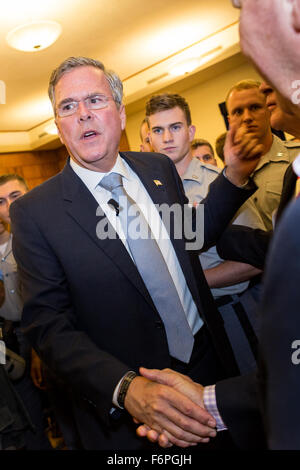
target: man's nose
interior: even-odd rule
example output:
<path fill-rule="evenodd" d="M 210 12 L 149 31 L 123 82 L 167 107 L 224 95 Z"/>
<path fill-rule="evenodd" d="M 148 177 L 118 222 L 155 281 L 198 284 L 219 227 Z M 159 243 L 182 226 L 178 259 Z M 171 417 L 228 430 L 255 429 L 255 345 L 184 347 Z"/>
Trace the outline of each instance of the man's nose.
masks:
<path fill-rule="evenodd" d="M 165 130 L 164 128 L 163 138 L 164 142 L 168 142 L 172 140 L 173 139 L 173 135 L 171 131 L 170 130 L 166 128 Z"/>
<path fill-rule="evenodd" d="M 78 103 L 78 106 L 77 113 L 80 120 L 83 121 L 90 119 L 91 119 L 92 116 L 90 111 L 83 100 Z"/>
<path fill-rule="evenodd" d="M 250 110 L 246 108 L 245 110 L 244 108 L 243 116 L 243 120 L 244 122 L 248 122 L 253 120 L 253 118 L 252 114 Z"/>

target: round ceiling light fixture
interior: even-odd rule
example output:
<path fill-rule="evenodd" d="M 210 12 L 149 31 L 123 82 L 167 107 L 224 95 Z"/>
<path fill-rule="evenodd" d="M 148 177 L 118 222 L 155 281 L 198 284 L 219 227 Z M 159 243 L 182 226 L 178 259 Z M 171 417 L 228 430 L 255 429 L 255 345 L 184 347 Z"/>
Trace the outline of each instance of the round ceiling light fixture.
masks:
<path fill-rule="evenodd" d="M 53 44 L 57 39 L 61 33 L 62 29 L 61 25 L 58 22 L 43 20 L 27 23 L 17 27 L 12 30 L 7 34 L 6 39 L 7 43 L 13 48 L 19 50 L 29 52 L 34 52 L 42 50 Z"/>

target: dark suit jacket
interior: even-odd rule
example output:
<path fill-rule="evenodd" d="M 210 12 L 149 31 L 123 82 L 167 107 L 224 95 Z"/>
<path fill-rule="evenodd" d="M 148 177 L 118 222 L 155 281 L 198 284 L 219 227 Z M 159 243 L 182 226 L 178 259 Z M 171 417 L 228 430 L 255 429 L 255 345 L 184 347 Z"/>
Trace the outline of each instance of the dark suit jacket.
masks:
<path fill-rule="evenodd" d="M 281 217 L 284 210 L 288 204 L 293 198 L 294 197 L 295 189 L 297 178 L 297 176 L 293 169 L 292 162 L 287 168 L 284 176 L 282 193 L 276 217 L 276 222 L 277 224 Z"/>
<path fill-rule="evenodd" d="M 290 204 L 284 213 L 274 234 L 265 276 L 264 296 L 260 311 L 261 315 L 261 332 L 260 336 L 261 348 L 261 375 L 263 380 L 261 384 L 262 406 L 266 431 L 269 449 L 300 450 L 300 408 L 299 404 L 300 388 L 300 320 L 299 310 L 300 302 L 300 246 L 299 242 L 300 220 L 300 199 L 298 198 Z"/>
<path fill-rule="evenodd" d="M 136 370 L 142 365 L 151 368 L 165 368 L 171 365 L 164 326 L 139 274 L 122 242 L 118 238 L 101 240 L 96 236 L 96 227 L 100 216 L 96 216 L 97 202 L 68 163 L 62 172 L 22 197 L 11 206 L 12 229 L 14 234 L 14 252 L 20 271 L 24 292 L 23 326 L 30 341 L 50 370 L 72 407 L 74 424 L 77 428 L 83 448 L 122 449 L 138 448 L 141 444 L 135 436 L 131 417 L 126 413 L 117 423 L 111 418 L 112 394 L 119 380 L 129 370 Z M 127 152 L 121 155 L 138 175 L 155 203 L 184 204 L 187 200 L 183 192 L 182 184 L 174 165 L 169 158 L 160 155 Z M 220 356 L 226 354 L 226 340 L 223 344 L 223 327 L 198 262 L 196 253 L 190 255 L 184 249 L 184 240 L 171 239 L 188 285 L 199 311 L 211 332 L 216 345 L 221 346 Z M 236 211 L 238 206 L 253 192 L 237 188 L 221 175 L 213 184 L 205 205 L 205 238 L 207 243 L 213 243 Z M 158 186 L 153 182 L 158 178 L 162 184 Z M 230 350 L 227 357 L 230 363 Z"/>
<path fill-rule="evenodd" d="M 267 446 L 272 449 L 300 449 L 300 408 L 298 403 L 300 380 L 298 367 L 292 363 L 293 346 L 293 341 L 299 339 L 299 307 L 300 303 L 299 288 L 300 272 L 299 265 L 300 253 L 298 227 L 300 230 L 300 200 L 285 209 L 294 196 L 297 177 L 290 164 L 285 174 L 281 199 L 277 214 L 275 235 L 271 232 L 264 232 L 237 226 L 227 229 L 219 241 L 219 249 L 222 257 L 252 264 L 263 269 L 267 252 L 268 252 L 262 301 L 258 313 L 260 317 L 261 327 L 259 339 L 260 348 L 258 373 L 219 382 L 216 387 L 216 393 L 219 410 L 236 444 L 242 448 L 259 448 Z M 267 250 L 272 238 L 271 249 Z"/>

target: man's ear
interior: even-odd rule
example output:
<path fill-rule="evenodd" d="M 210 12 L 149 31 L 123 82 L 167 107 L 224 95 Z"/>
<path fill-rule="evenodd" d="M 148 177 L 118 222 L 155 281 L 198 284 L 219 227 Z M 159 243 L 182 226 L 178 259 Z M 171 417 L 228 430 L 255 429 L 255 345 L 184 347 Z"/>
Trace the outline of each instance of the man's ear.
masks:
<path fill-rule="evenodd" d="M 292 17 L 292 25 L 295 31 L 298 33 L 300 32 L 300 0 L 294 0 L 293 4 Z"/>
<path fill-rule="evenodd" d="M 58 136 L 62 144 L 64 145 L 64 142 L 63 142 L 59 127 L 56 119 L 54 120 L 57 130 Z"/>
<path fill-rule="evenodd" d="M 125 108 L 124 104 L 121 104 L 119 110 L 120 117 L 121 121 L 121 129 L 124 130 L 126 125 L 126 117 Z"/>
<path fill-rule="evenodd" d="M 192 142 L 194 138 L 196 130 L 196 127 L 194 125 L 190 125 L 189 128 L 189 141 Z"/>

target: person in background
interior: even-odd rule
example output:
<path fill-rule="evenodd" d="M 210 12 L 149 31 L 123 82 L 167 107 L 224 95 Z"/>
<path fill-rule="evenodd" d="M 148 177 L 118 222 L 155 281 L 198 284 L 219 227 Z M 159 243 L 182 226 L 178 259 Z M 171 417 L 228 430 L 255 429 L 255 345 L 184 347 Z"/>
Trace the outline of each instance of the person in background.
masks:
<path fill-rule="evenodd" d="M 193 157 L 198 159 L 201 161 L 206 164 L 210 164 L 214 166 L 217 166 L 217 162 L 214 155 L 214 151 L 212 146 L 209 142 L 204 139 L 194 139 L 191 144 L 192 154 Z"/>
<path fill-rule="evenodd" d="M 227 133 L 226 131 L 218 136 L 215 142 L 215 146 L 216 152 L 221 161 L 224 163 L 224 147 L 226 139 Z"/>
<path fill-rule="evenodd" d="M 0 254 L 2 255 L 3 250 L 5 247 L 8 241 L 10 235 L 7 229 L 7 225 L 4 221 L 0 219 Z M 4 302 L 5 298 L 5 294 L 4 277 L 3 269 L 0 269 L 0 308 L 1 308 Z"/>
<path fill-rule="evenodd" d="M 219 254 L 226 259 L 251 263 L 259 267 L 263 267 L 265 262 L 266 255 L 269 244 L 267 238 L 271 238 L 273 232 L 257 233 L 244 233 L 240 229 L 232 231 L 234 227 L 230 227 L 224 233 L 218 242 L 217 247 Z M 300 117 L 294 113 L 286 112 L 281 105 L 282 98 L 278 92 L 271 87 L 267 82 L 263 82 L 260 87 L 261 92 L 266 96 L 266 104 L 270 112 L 270 120 L 272 128 L 283 131 L 291 135 L 291 140 L 283 142 L 286 147 L 300 153 Z M 284 175 L 282 191 L 278 209 L 274 215 L 274 226 L 278 223 L 286 208 L 289 202 L 294 198 L 297 191 L 297 185 L 298 177 L 291 163 L 287 168 Z M 251 250 L 248 249 L 251 243 Z M 251 236 L 251 241 L 248 237 Z"/>
<path fill-rule="evenodd" d="M 141 124 L 140 129 L 140 138 L 142 143 L 140 145 L 140 151 L 143 152 L 153 152 L 149 137 L 149 129 L 148 122 L 146 118 L 144 118 Z"/>
<path fill-rule="evenodd" d="M 291 149 L 300 154 L 300 120 L 297 115 L 285 112 L 280 105 L 280 97 L 276 91 L 266 82 L 261 84 L 260 90 L 266 97 L 266 103 L 271 115 L 270 119 L 272 128 L 283 131 L 291 135 L 293 137 L 288 141 L 284 142 L 285 147 Z M 284 177 L 281 197 L 279 205 L 275 215 L 275 223 L 277 223 L 281 216 L 287 204 L 294 196 L 296 188 L 297 176 L 293 169 L 293 164 L 291 163 L 287 168 Z"/>
<path fill-rule="evenodd" d="M 254 171 L 252 176 L 259 188 L 252 198 L 263 220 L 266 230 L 272 230 L 273 224 L 273 213 L 278 207 L 280 199 L 284 174 L 288 166 L 296 157 L 297 153 L 294 148 L 286 148 L 282 140 L 271 133 L 270 112 L 266 105 L 266 99 L 264 95 L 260 90 L 260 82 L 252 80 L 242 80 L 234 85 L 228 92 L 226 100 L 226 104 L 228 112 L 228 119 L 230 123 L 246 129 L 248 133 L 258 140 L 264 148 L 263 156 Z"/>
<path fill-rule="evenodd" d="M 36 429 L 35 433 L 29 428 L 26 433 L 26 449 L 30 450 L 49 449 L 51 448 L 48 440 L 45 434 L 45 425 L 43 413 L 43 397 L 40 391 L 35 388 L 30 376 L 31 354 L 31 348 L 20 329 L 20 322 L 22 313 L 23 303 L 21 295 L 21 288 L 17 269 L 17 265 L 12 250 L 12 245 L 13 235 L 7 229 L 11 223 L 10 214 L 10 207 L 12 203 L 26 194 L 28 190 L 26 182 L 20 175 L 14 174 L 6 174 L 0 176 L 0 218 L 3 222 L 5 230 L 1 236 L 0 250 L 1 254 L 0 263 L 0 268 L 3 273 L 5 292 L 5 300 L 0 310 L 0 316 L 5 320 L 6 324 L 11 326 L 10 330 L 9 340 L 13 342 L 15 351 L 18 354 L 25 360 L 26 364 L 25 374 L 22 379 L 13 382 L 13 386 L 22 399 L 27 410 Z"/>

